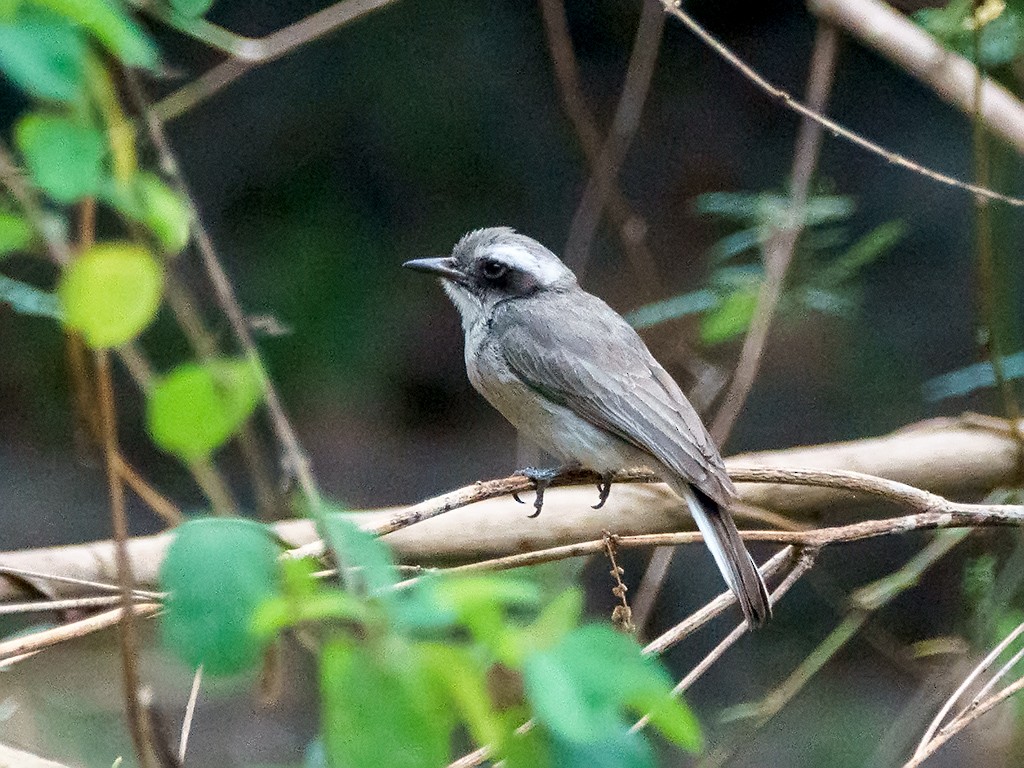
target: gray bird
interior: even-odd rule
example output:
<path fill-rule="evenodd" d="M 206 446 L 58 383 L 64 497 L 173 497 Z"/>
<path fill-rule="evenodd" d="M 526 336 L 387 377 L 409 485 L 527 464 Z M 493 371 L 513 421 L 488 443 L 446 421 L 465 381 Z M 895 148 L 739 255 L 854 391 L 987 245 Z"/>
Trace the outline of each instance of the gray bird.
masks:
<path fill-rule="evenodd" d="M 771 615 L 766 587 L 728 512 L 737 494 L 718 451 L 691 404 L 631 326 L 602 300 L 580 288 L 573 272 L 542 244 L 507 227 L 476 230 L 462 237 L 449 256 L 408 261 L 403 266 L 436 275 L 462 317 L 467 372 L 472 385 L 521 432 L 567 466 L 579 466 L 602 475 L 599 506 L 606 500 L 613 472 L 643 465 L 659 475 L 685 501 L 730 589 L 735 593 L 749 626 L 761 626 Z M 554 473 L 531 472 L 540 494 Z"/>

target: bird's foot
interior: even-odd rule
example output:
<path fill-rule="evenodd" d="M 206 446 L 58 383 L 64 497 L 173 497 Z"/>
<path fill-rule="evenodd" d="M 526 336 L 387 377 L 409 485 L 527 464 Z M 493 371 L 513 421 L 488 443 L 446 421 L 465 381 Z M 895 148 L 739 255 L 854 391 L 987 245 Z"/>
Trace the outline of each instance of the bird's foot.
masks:
<path fill-rule="evenodd" d="M 555 468 L 544 469 L 532 467 L 527 467 L 512 473 L 516 475 L 521 475 L 532 481 L 534 485 L 536 496 L 533 504 L 535 512 L 527 516 L 535 519 L 541 512 L 543 505 L 544 492 L 559 475 L 562 470 Z M 519 498 L 518 493 L 513 493 L 513 498 L 520 503 L 527 503 Z"/>
<path fill-rule="evenodd" d="M 597 504 L 592 506 L 593 509 L 599 509 L 603 507 L 608 499 L 612 484 L 612 473 L 604 473 L 597 485 L 599 493 L 599 500 Z"/>

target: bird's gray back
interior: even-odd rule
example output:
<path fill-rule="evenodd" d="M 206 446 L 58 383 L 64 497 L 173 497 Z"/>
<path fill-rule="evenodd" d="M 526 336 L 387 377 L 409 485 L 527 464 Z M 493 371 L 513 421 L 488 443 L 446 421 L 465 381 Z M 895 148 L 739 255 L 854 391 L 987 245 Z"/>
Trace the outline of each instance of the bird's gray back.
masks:
<path fill-rule="evenodd" d="M 510 373 L 548 400 L 571 410 L 589 423 L 642 450 L 682 480 L 692 484 L 716 502 L 727 506 L 735 492 L 720 456 L 696 412 L 670 375 L 657 363 L 635 330 L 600 298 L 577 289 L 498 303 L 488 320 L 485 334 L 481 333 L 490 354 L 499 354 Z"/>

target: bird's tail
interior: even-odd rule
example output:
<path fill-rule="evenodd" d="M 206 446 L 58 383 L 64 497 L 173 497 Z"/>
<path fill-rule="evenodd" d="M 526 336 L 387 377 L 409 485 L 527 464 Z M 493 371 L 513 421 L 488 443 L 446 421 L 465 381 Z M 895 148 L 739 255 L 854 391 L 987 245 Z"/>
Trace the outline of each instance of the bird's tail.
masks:
<path fill-rule="evenodd" d="M 728 510 L 688 485 L 676 489 L 684 499 L 702 534 L 727 584 L 736 596 L 748 625 L 753 628 L 761 626 L 771 617 L 771 607 L 766 587 L 754 562 L 743 542 Z"/>

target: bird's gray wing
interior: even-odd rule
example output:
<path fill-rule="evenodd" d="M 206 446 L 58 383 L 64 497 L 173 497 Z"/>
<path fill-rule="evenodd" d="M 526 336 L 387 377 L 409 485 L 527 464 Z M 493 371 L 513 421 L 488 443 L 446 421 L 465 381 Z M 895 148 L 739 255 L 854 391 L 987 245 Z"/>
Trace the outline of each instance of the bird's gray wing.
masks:
<path fill-rule="evenodd" d="M 533 308 L 510 307 L 495 330 L 503 337 L 499 348 L 515 374 L 537 392 L 566 407 L 593 424 L 645 451 L 717 503 L 726 507 L 736 493 L 720 457 L 700 419 L 673 379 L 654 359 L 638 335 L 618 314 L 596 297 L 586 294 L 538 312 Z"/>

